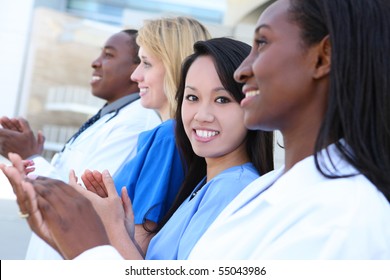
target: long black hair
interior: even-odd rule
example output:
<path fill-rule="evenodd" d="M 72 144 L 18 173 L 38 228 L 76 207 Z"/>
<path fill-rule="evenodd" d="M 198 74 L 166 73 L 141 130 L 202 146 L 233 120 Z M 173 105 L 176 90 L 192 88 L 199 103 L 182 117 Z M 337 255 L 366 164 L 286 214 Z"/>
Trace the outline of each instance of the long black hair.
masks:
<path fill-rule="evenodd" d="M 182 66 L 181 78 L 176 97 L 178 104 L 178 108 L 176 112 L 176 125 L 175 134 L 177 143 L 185 164 L 186 176 L 173 205 L 158 226 L 157 231 L 164 225 L 183 202 L 191 193 L 197 185 L 206 175 L 206 163 L 204 158 L 196 155 L 193 150 L 190 142 L 185 132 L 181 114 L 181 109 L 184 97 L 185 83 L 186 77 L 190 67 L 195 60 L 201 56 L 208 56 L 212 58 L 220 80 L 224 87 L 238 103 L 244 98 L 242 91 L 243 84 L 236 82 L 233 78 L 234 72 L 248 55 L 251 49 L 251 47 L 245 43 L 229 38 L 215 38 L 205 41 L 200 41 L 194 44 L 194 54 L 190 55 L 184 62 Z M 273 146 L 274 140 L 272 132 L 254 131 L 249 130 L 246 139 L 246 149 L 250 160 L 260 174 L 264 174 L 274 169 L 273 152 Z"/>
<path fill-rule="evenodd" d="M 303 42 L 309 46 L 318 42 L 329 35 L 331 46 L 331 65 L 329 94 L 327 110 L 316 143 L 316 150 L 315 159 L 317 167 L 324 176 L 331 178 L 354 176 L 350 173 L 343 176 L 334 174 L 322 163 L 319 157 L 319 152 L 329 143 L 335 142 L 337 148 L 349 163 L 370 180 L 386 197 L 390 202 L 390 65 L 389 61 L 390 39 L 390 1 L 386 0 L 291 0 L 290 16 L 293 21 L 297 22 L 301 29 Z"/>

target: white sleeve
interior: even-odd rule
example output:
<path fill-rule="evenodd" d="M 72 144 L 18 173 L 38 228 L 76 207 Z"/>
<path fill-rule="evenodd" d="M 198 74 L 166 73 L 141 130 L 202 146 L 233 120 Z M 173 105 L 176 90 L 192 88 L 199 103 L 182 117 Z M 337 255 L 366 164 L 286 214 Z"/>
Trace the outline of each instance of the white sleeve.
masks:
<path fill-rule="evenodd" d="M 105 245 L 101 246 L 95 247 L 85 251 L 75 258 L 75 260 L 123 260 L 123 258 L 115 248 L 110 245 Z"/>
<path fill-rule="evenodd" d="M 34 163 L 35 170 L 33 173 L 38 175 L 52 178 L 61 180 L 65 180 L 68 178 L 62 178 L 62 177 L 58 172 L 55 167 L 41 156 L 38 155 L 33 158 L 32 159 Z"/>

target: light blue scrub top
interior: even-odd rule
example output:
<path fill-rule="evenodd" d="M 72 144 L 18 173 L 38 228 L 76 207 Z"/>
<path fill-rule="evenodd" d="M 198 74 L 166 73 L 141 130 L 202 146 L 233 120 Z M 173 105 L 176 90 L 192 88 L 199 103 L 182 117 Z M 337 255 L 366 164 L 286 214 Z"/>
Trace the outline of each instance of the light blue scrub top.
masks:
<path fill-rule="evenodd" d="M 239 166 L 235 166 L 223 171 L 203 186 L 192 199 L 187 198 L 164 226 L 151 241 L 147 250 L 146 259 L 156 259 L 165 260 L 186 259 L 191 251 L 193 247 L 210 225 L 224 208 L 228 204 L 250 183 L 260 176 L 252 163 L 247 163 Z M 205 180 L 204 178 L 194 190 L 195 193 L 199 186 L 203 185 Z"/>
<path fill-rule="evenodd" d="M 179 151 L 176 145 L 174 132 L 175 126 L 175 121 L 171 119 L 164 122 L 152 130 L 141 133 L 138 142 L 138 148 L 136 156 L 124 164 L 113 177 L 116 188 L 119 195 L 123 186 L 126 186 L 130 198 L 132 202 L 135 224 L 142 224 L 145 218 L 157 223 L 164 216 L 171 206 L 176 195 L 184 179 L 184 172 L 180 156 Z"/>

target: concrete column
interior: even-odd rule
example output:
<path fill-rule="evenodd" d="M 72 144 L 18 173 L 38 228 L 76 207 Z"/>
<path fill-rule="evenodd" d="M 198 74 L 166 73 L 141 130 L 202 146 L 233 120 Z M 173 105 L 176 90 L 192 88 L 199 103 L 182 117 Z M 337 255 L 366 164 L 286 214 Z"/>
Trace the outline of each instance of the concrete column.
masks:
<path fill-rule="evenodd" d="M 225 13 L 224 20 L 224 24 L 230 26 L 234 26 L 238 23 L 241 22 L 243 17 L 252 11 L 270 1 L 271 0 L 226 0 L 227 2 L 227 9 Z"/>
<path fill-rule="evenodd" d="M 0 116 L 6 115 L 11 117 L 19 114 L 19 106 L 22 102 L 23 98 L 22 94 L 24 79 L 24 73 L 27 53 L 30 33 L 30 30 L 34 0 L 15 0 L 11 1 L 5 0 L 0 0 L 0 67 Z"/>

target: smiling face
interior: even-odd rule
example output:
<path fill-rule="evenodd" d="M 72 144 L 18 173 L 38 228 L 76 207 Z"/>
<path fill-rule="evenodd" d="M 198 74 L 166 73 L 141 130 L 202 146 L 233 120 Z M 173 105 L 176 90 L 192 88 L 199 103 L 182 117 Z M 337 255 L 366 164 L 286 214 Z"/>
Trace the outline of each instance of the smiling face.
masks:
<path fill-rule="evenodd" d="M 164 79 L 166 71 L 163 63 L 161 59 L 159 59 L 150 53 L 146 48 L 140 47 L 139 52 L 139 57 L 141 61 L 140 65 L 136 69 L 131 76 L 132 80 L 138 83 L 140 90 L 141 104 L 146 108 L 153 109 L 157 110 L 162 118 L 166 119 L 169 114 L 169 107 L 167 98 L 164 92 Z"/>
<path fill-rule="evenodd" d="M 223 86 L 219 78 L 212 59 L 208 56 L 199 56 L 190 67 L 186 77 L 184 96 L 181 111 L 182 118 L 185 131 L 191 143 L 194 152 L 199 156 L 207 158 L 217 158 L 229 156 L 236 154 L 245 154 L 245 140 L 247 132 L 243 122 L 244 113 L 240 106 Z"/>
<path fill-rule="evenodd" d="M 245 83 L 243 90 L 246 97 L 241 103 L 245 113 L 245 123 L 247 127 L 252 129 L 277 130 L 285 131 L 304 126 L 308 127 L 318 126 L 323 114 L 325 105 L 323 88 L 319 88 L 316 80 L 313 76 L 316 66 L 319 62 L 315 46 L 311 47 L 306 47 L 301 38 L 299 26 L 291 20 L 288 10 L 290 6 L 290 0 L 278 0 L 267 9 L 259 18 L 255 32 L 251 53 L 235 72 L 235 80 Z"/>
<path fill-rule="evenodd" d="M 127 34 L 123 32 L 119 32 L 109 38 L 103 48 L 99 57 L 94 60 L 91 65 L 94 70 L 92 76 L 91 83 L 92 92 L 94 96 L 104 99 L 110 103 L 128 94 L 139 91 L 138 90 L 137 84 L 130 80 L 130 75 L 137 66 L 135 62 L 137 53 L 133 48 L 131 42 L 132 38 Z"/>

